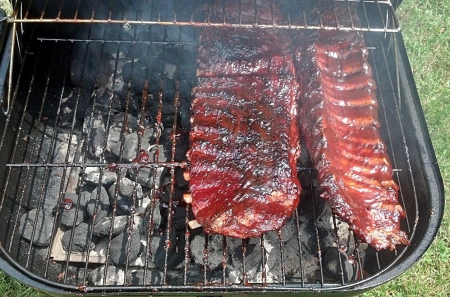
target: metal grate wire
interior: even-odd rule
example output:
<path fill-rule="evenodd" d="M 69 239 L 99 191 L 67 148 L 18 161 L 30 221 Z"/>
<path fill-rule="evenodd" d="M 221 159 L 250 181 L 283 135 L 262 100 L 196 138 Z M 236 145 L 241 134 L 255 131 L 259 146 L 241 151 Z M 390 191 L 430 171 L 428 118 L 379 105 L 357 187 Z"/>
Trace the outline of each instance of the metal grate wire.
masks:
<path fill-rule="evenodd" d="M 254 28 L 306 29 L 317 30 L 316 29 L 376 32 L 399 32 L 400 27 L 395 14 L 395 9 L 389 0 L 334 0 L 334 2 L 343 3 L 348 7 L 350 23 L 339 23 L 337 16 L 335 25 L 323 25 L 321 12 L 317 12 L 313 19 L 305 15 L 311 11 L 318 11 L 321 1 L 309 0 L 296 2 L 293 10 L 288 9 L 292 6 L 293 0 L 280 0 L 281 6 L 288 6 L 286 19 L 278 23 L 274 22 L 270 24 L 258 21 L 262 18 L 258 12 L 258 0 L 253 0 L 255 8 L 254 18 L 245 18 L 239 10 L 239 21 L 230 21 L 223 14 L 223 18 L 214 18 L 211 12 L 211 1 L 181 0 L 172 0 L 168 1 L 156 0 L 146 0 L 134 1 L 130 4 L 121 6 L 120 2 L 112 0 L 101 3 L 97 1 L 86 4 L 79 0 L 71 5 L 62 0 L 49 0 L 43 1 L 31 0 L 29 1 L 17 1 L 13 17 L 7 21 L 16 23 L 103 24 L 121 24 L 126 26 L 135 25 L 152 25 L 210 27 L 231 27 Z M 355 25 L 359 22 L 353 18 L 350 12 L 351 7 L 356 7 L 362 14 L 361 25 Z M 227 10 L 226 0 L 222 0 L 223 11 Z M 368 11 L 373 11 L 377 14 L 375 18 L 370 17 Z M 167 6 L 171 8 L 167 14 Z M 252 0 L 240 0 L 243 2 Z M 296 14 L 292 15 L 294 10 Z"/>

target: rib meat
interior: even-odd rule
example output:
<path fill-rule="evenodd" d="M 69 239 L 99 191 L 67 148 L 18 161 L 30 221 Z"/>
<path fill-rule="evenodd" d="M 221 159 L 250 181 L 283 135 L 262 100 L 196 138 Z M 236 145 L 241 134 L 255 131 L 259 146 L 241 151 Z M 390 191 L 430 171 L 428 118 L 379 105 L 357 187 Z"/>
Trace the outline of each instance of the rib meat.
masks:
<path fill-rule="evenodd" d="M 287 35 L 273 30 L 228 28 L 206 28 L 200 33 L 199 66 L 198 72 L 199 84 L 194 90 L 192 109 L 189 158 L 191 162 L 190 169 L 190 188 L 192 199 L 192 209 L 197 221 L 204 227 L 205 231 L 242 238 L 259 236 L 264 232 L 280 228 L 291 215 L 299 201 L 300 186 L 297 178 L 296 165 L 298 154 L 299 133 L 296 119 L 297 107 L 296 102 L 298 85 L 295 78 L 293 60 L 286 47 L 290 43 Z M 240 1 L 227 1 L 227 8 L 236 5 Z M 253 1 L 242 1 L 242 7 Z M 245 14 L 252 14 L 246 10 Z"/>
<path fill-rule="evenodd" d="M 295 60 L 302 87 L 301 106 L 301 126 L 311 158 L 319 173 L 319 181 L 323 191 L 322 197 L 328 200 L 334 212 L 350 225 L 355 234 L 378 250 L 387 248 L 394 249 L 396 244 L 408 244 L 407 234 L 400 230 L 400 220 L 405 214 L 398 200 L 398 186 L 392 178 L 393 173 L 385 145 L 380 136 L 375 81 L 372 77 L 372 69 L 368 62 L 368 52 L 362 34 L 355 32 L 342 33 L 319 31 L 316 41 L 308 45 L 300 38 Z M 325 13 L 324 22 L 328 21 Z"/>

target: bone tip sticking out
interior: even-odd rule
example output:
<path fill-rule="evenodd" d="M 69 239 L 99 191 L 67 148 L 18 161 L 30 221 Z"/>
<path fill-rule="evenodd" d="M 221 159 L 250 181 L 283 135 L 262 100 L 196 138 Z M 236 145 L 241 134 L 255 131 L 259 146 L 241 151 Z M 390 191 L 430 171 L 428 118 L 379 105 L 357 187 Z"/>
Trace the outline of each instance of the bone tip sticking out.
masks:
<path fill-rule="evenodd" d="M 191 229 L 193 229 L 200 228 L 201 226 L 198 222 L 197 220 L 192 220 L 191 222 L 190 220 L 188 224 Z"/>
<path fill-rule="evenodd" d="M 183 199 L 187 204 L 191 204 L 192 202 L 192 198 L 191 194 L 183 194 Z"/>

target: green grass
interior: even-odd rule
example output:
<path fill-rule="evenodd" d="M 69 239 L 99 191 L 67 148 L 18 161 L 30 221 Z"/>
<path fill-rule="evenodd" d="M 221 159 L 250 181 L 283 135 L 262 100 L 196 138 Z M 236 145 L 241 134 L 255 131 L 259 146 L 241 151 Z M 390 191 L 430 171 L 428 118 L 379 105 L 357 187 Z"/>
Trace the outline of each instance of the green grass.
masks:
<path fill-rule="evenodd" d="M 10 297 L 14 296 L 21 297 L 43 297 L 44 295 L 38 292 L 32 288 L 23 285 L 13 279 L 9 277 L 4 273 L 0 271 L 0 296 Z"/>
<path fill-rule="evenodd" d="M 450 2 L 443 0 L 404 0 L 398 13 L 401 23 L 408 53 L 434 147 L 444 181 L 446 195 L 450 194 L 450 123 L 449 119 L 450 111 Z M 435 241 L 422 259 L 400 277 L 363 295 L 364 297 L 387 296 L 392 297 L 415 296 L 450 296 L 450 208 L 447 204 L 442 226 Z M 0 273 L 0 296 L 42 296 L 32 289 L 25 287 L 8 277 L 4 273 Z"/>
<path fill-rule="evenodd" d="M 404 0 L 398 12 L 398 16 L 400 20 L 408 54 L 435 151 L 444 181 L 446 197 L 450 195 L 450 123 L 449 119 L 450 111 L 450 2 L 441 0 Z M 448 203 L 445 210 L 443 223 L 436 239 L 423 258 L 402 276 L 364 295 L 364 297 L 385 296 L 399 297 L 408 296 L 450 296 L 450 208 Z"/>

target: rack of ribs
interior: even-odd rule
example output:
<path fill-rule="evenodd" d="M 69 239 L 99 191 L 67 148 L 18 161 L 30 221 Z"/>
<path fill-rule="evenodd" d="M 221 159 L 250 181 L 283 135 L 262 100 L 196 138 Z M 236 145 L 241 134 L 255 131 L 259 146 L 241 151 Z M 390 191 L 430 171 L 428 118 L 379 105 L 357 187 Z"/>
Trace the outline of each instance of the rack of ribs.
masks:
<path fill-rule="evenodd" d="M 376 85 L 372 75 L 372 69 L 368 61 L 369 52 L 365 45 L 363 35 L 358 32 L 341 32 L 319 31 L 313 42 L 309 42 L 300 36 L 295 56 L 295 62 L 301 88 L 301 109 L 300 114 L 302 130 L 310 156 L 319 174 L 320 185 L 323 190 L 322 197 L 328 200 L 334 212 L 346 222 L 357 236 L 378 250 L 387 248 L 394 249 L 397 244 L 409 244 L 407 234 L 400 230 L 400 220 L 404 215 L 404 211 L 398 201 L 398 186 L 392 177 L 393 171 L 384 143 L 379 135 L 378 104 L 376 96 Z M 324 14 L 323 22 L 333 21 L 335 17 L 343 16 L 345 12 L 336 8 L 335 13 Z M 354 11 L 353 19 L 357 19 Z"/>
<path fill-rule="evenodd" d="M 189 160 L 190 158 L 189 180 L 193 212 L 199 224 L 208 232 L 241 238 L 256 237 L 267 231 L 280 229 L 299 204 L 300 185 L 297 176 L 296 164 L 299 153 L 299 135 L 297 119 L 297 84 L 292 56 L 288 49 L 291 42 L 287 34 L 275 30 L 231 28 L 206 28 L 201 31 L 198 59 L 198 85 L 193 92 Z M 226 1 L 228 17 L 237 18 L 238 10 L 243 18 L 254 14 L 254 0 Z M 282 14 L 276 7 L 270 7 L 270 1 L 257 0 L 259 22 L 271 22 Z M 222 1 L 216 6 L 212 4 L 213 17 L 222 18 Z"/>

